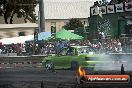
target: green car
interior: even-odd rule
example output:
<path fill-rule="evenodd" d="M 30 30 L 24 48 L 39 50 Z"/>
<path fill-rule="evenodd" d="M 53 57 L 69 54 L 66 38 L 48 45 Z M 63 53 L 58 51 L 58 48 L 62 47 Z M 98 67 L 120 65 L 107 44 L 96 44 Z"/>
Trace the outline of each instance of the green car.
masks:
<path fill-rule="evenodd" d="M 77 68 L 80 64 L 82 67 L 89 68 L 93 68 L 96 62 L 96 56 L 97 58 L 96 51 L 90 46 L 69 46 L 71 47 L 66 47 L 62 49 L 58 55 L 52 55 L 47 57 L 43 59 L 42 63 L 45 68 L 50 69 L 54 68 L 55 69 L 77 69 Z"/>

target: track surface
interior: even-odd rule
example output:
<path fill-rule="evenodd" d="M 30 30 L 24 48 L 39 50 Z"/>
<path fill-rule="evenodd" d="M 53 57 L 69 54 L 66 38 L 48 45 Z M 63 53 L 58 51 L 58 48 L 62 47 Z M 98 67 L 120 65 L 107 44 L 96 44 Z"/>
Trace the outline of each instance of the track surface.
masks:
<path fill-rule="evenodd" d="M 75 81 L 76 75 L 76 71 L 66 70 L 56 70 L 56 72 L 53 72 L 43 68 L 13 68 L 7 69 L 8 68 L 4 69 L 0 69 L 0 88 L 78 88 L 76 87 L 81 88 L 80 84 L 78 87 L 76 84 L 76 79 Z M 102 85 L 101 83 L 101 85 L 99 84 L 95 86 L 94 84 L 89 84 L 91 85 L 84 85 L 83 84 L 84 88 L 91 88 L 92 85 L 92 88 L 109 88 L 107 87 L 112 88 L 132 88 L 132 87 L 123 85 L 120 86 L 119 84 L 117 87 L 112 84 L 111 83 L 112 87 L 107 85 Z M 90 74 L 120 74 L 120 71 L 98 71 L 97 72 L 93 72 Z M 128 72 L 125 73 L 127 74 L 131 74 L 132 76 L 132 72 L 130 71 Z"/>
<path fill-rule="evenodd" d="M 55 72 L 53 72 L 43 68 L 14 68 L 10 69 L 1 69 L 0 72 L 0 81 L 55 81 L 53 80 L 60 81 L 67 81 L 75 79 L 75 73 L 74 71 L 66 70 L 59 70 Z"/>
<path fill-rule="evenodd" d="M 83 88 L 132 88 L 132 85 L 120 85 L 116 86 L 115 84 L 107 85 L 103 84 L 99 84 L 77 85 L 76 80 L 76 71 L 66 70 L 57 70 L 54 72 L 48 70 L 44 68 L 43 67 L 41 61 L 43 59 L 43 55 L 42 57 L 38 59 L 38 56 L 33 56 L 32 58 L 30 57 L 21 57 L 21 60 L 20 57 L 16 57 L 15 59 L 11 58 L 10 57 L 5 59 L 6 58 L 1 58 L 0 63 L 0 88 L 82 88 L 83 85 Z M 100 70 L 95 72 L 87 70 L 87 74 L 120 74 L 120 70 L 121 64 L 124 64 L 125 69 L 129 69 L 131 71 L 127 71 L 126 74 L 130 74 L 132 78 L 132 71 L 131 67 L 132 67 L 131 63 L 132 61 L 130 60 L 126 62 L 127 59 L 125 59 L 125 62 L 117 63 L 118 61 L 115 63 L 114 64 L 112 60 L 110 63 L 98 64 L 95 66 L 96 70 Z M 108 71 L 106 70 L 111 70 L 114 69 L 117 71 Z M 105 71 L 99 71 L 103 69 Z"/>
<path fill-rule="evenodd" d="M 48 87 L 48 88 L 52 87 L 50 88 L 57 88 L 57 86 L 61 84 L 66 83 L 70 84 L 71 87 L 71 84 L 75 84 L 75 76 L 76 72 L 75 71 L 65 70 L 58 70 L 55 72 L 53 72 L 43 68 L 20 68 L 22 69 L 15 68 L 9 69 L 5 68 L 7 69 L 0 69 L 0 88 L 42 88 L 42 86 L 40 85 L 44 84 L 42 85 L 47 85 Z"/>

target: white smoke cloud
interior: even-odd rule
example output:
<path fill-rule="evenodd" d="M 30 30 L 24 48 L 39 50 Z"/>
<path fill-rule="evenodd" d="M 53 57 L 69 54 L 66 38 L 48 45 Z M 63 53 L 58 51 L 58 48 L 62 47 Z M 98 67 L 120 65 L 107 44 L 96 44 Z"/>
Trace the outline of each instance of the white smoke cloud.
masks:
<path fill-rule="evenodd" d="M 107 70 L 112 71 L 121 71 L 121 65 L 123 64 L 125 72 L 126 71 L 132 71 L 132 63 L 131 65 L 132 61 L 131 57 L 132 57 L 131 55 L 120 55 L 116 56 L 112 55 L 107 55 L 109 56 L 103 55 L 105 56 L 101 56 L 101 61 L 103 61 L 103 63 L 98 63 L 95 65 L 95 69 L 93 70 L 98 71 L 109 71 Z"/>

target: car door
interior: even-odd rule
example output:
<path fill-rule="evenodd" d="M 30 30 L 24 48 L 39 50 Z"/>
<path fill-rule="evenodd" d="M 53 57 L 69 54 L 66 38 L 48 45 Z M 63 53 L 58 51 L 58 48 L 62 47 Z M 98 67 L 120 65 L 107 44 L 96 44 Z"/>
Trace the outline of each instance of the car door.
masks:
<path fill-rule="evenodd" d="M 65 49 L 62 49 L 60 53 L 58 53 L 60 54 L 56 56 L 54 60 L 54 65 L 55 63 L 56 68 L 70 68 L 71 66 L 71 61 L 75 59 L 76 59 L 75 54 L 72 55 L 68 54 L 68 50 L 70 49 L 66 48 L 63 48 Z M 73 48 L 72 48 L 73 50 L 75 49 Z"/>

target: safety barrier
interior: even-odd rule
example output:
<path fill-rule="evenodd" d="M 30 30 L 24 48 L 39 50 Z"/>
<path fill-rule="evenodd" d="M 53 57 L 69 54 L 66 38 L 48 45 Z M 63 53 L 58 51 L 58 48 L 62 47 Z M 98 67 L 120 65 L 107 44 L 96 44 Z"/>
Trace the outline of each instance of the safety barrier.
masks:
<path fill-rule="evenodd" d="M 0 57 L 0 68 L 16 68 L 31 67 L 36 67 L 34 68 L 38 67 L 42 67 L 42 60 L 47 56 L 42 55 L 38 56 L 40 55 L 36 55 L 32 56 L 12 56 L 4 57 Z"/>

